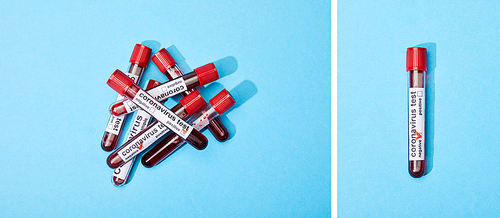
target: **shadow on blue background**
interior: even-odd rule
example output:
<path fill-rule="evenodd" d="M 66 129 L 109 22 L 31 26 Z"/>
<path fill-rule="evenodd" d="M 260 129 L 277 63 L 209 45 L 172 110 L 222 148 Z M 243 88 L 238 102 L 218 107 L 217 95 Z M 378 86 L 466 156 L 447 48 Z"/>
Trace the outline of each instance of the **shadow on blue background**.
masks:
<path fill-rule="evenodd" d="M 228 56 L 213 62 L 217 68 L 219 78 L 223 78 L 232 74 L 235 73 L 238 68 L 238 63 L 236 59 L 232 56 Z M 180 69 L 184 72 L 192 72 L 192 70 L 186 62 L 186 58 L 182 54 L 175 45 L 171 45 L 166 49 L 176 61 Z M 205 99 L 207 101 L 214 96 L 224 88 L 222 85 L 216 82 L 213 82 L 207 86 L 203 86 L 196 88 Z M 228 119 L 226 115 L 223 115 L 218 117 L 229 132 L 229 136 L 228 140 L 232 139 L 236 133 L 236 129 L 233 123 Z M 179 101 L 181 97 L 179 96 L 174 96 L 173 99 Z"/>
<path fill-rule="evenodd" d="M 218 118 L 224 117 L 228 113 L 234 109 L 237 108 L 251 98 L 257 93 L 257 88 L 250 80 L 245 80 L 239 84 L 233 89 L 228 91 L 237 103 L 232 107 L 227 112 Z M 208 93 L 212 96 L 214 96 L 224 89 L 222 85 L 218 83 L 212 83 L 205 88 L 201 87 L 199 88 L 203 88 L 203 92 Z M 227 129 L 229 133 L 229 141 L 236 133 L 236 129 L 233 123 L 229 122 L 227 123 L 221 120 Z M 166 160 L 172 155 L 178 152 L 185 144 L 180 147 L 176 149 L 171 153 L 159 162 L 156 166 L 162 163 Z M 162 138 L 152 146 L 148 150 L 155 146 L 160 141 L 164 139 Z M 145 152 L 140 155 L 141 158 Z M 225 119 L 227 120 L 227 116 Z"/>
<path fill-rule="evenodd" d="M 234 106 L 230 109 L 223 115 L 219 117 L 227 129 L 229 133 L 229 140 L 233 138 L 236 133 L 236 129 L 233 123 L 230 122 L 225 114 L 229 113 L 236 108 L 240 107 L 243 104 L 248 100 L 257 94 L 257 88 L 254 83 L 248 80 L 245 80 L 232 89 L 228 91 L 236 102 Z M 225 88 L 219 83 L 215 82 L 205 87 L 200 87 L 199 92 L 204 96 L 210 96 L 204 99 L 209 99 L 214 96 Z"/>
<path fill-rule="evenodd" d="M 167 48 L 166 49 L 175 60 L 177 63 L 177 64 L 179 67 L 184 73 L 191 72 L 192 70 L 186 62 L 186 58 L 182 55 L 175 45 L 172 45 Z"/>
<path fill-rule="evenodd" d="M 429 42 L 417 45 L 417 47 L 423 47 L 427 49 L 427 64 L 428 72 L 427 70 L 426 103 L 426 152 L 427 164 L 426 175 L 432 171 L 433 167 L 434 148 L 435 122 L 434 113 L 435 115 L 435 78 L 436 58 L 437 54 L 436 43 Z"/>

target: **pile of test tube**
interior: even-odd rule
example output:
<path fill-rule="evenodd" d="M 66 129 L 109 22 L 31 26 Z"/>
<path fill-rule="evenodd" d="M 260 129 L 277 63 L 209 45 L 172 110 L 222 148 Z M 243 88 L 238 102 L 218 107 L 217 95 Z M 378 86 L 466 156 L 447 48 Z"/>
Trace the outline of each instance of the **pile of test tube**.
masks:
<path fill-rule="evenodd" d="M 107 159 L 108 166 L 114 170 L 112 180 L 114 185 L 121 186 L 127 183 L 132 167 L 137 156 L 145 151 L 141 160 L 142 165 L 149 168 L 158 164 L 186 143 L 201 151 L 207 147 L 208 139 L 200 132 L 207 127 L 217 140 L 223 142 L 229 138 L 229 133 L 218 117 L 230 109 L 236 102 L 225 88 L 207 102 L 203 98 L 196 89 L 220 78 L 217 69 L 213 62 L 196 68 L 191 72 L 185 73 L 178 67 L 177 63 L 167 50 L 163 48 L 151 56 L 152 50 L 148 47 L 140 44 L 136 44 L 131 55 L 129 71 L 125 73 L 116 69 L 106 83 L 119 94 L 116 102 L 112 104 L 110 111 L 111 115 L 101 143 L 102 149 L 111 153 Z M 164 82 L 150 80 L 144 90 L 138 85 L 150 59 L 166 77 Z M 126 142 L 119 147 L 118 145 L 127 116 L 134 116 Z M 169 109 L 161 103 L 176 95 L 182 95 L 182 98 L 177 105 Z"/>

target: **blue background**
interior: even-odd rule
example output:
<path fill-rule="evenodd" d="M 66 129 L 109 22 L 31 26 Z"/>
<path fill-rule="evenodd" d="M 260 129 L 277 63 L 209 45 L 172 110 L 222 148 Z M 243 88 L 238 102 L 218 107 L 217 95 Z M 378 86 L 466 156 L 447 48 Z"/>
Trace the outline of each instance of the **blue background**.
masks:
<path fill-rule="evenodd" d="M 498 170 L 500 149 L 497 135 L 500 130 L 498 102 L 500 94 L 499 84 L 500 78 L 500 13 L 500 4 L 495 1 L 393 1 L 386 3 L 379 1 L 339 1 L 338 7 L 338 217 L 500 217 L 500 191 Z M 421 45 L 429 48 L 428 105 L 427 109 L 428 151 L 432 171 L 417 180 L 408 174 L 407 117 L 407 74 L 405 69 L 406 47 Z"/>
<path fill-rule="evenodd" d="M 246 1 L 171 1 L 84 3 L 61 1 L 20 1 L 4 3 L 0 10 L 0 65 L 2 69 L 0 76 L 2 149 L 0 156 L 0 217 L 46 216 L 179 217 L 326 217 L 330 215 L 331 203 L 331 140 L 330 136 L 331 82 L 331 6 L 329 1 Z M 147 170 L 139 164 L 129 184 L 118 189 L 111 184 L 112 170 L 104 164 L 108 154 L 99 147 L 109 116 L 108 108 L 118 94 L 105 84 L 114 69 L 128 70 L 130 54 L 135 44 L 147 40 L 154 48 L 153 54 L 160 48 L 174 46 L 185 59 L 184 67 L 196 68 L 211 61 L 233 73 L 218 80 L 218 86 L 231 90 L 243 82 L 255 86 L 245 102 L 227 114 L 224 119 L 232 129 L 232 139 L 220 144 L 205 130 L 210 146 L 201 152 L 187 145 L 156 167 Z M 165 78 L 151 62 L 140 85 L 145 84 L 149 78 L 165 81 Z M 234 93 L 243 96 L 249 93 Z"/>

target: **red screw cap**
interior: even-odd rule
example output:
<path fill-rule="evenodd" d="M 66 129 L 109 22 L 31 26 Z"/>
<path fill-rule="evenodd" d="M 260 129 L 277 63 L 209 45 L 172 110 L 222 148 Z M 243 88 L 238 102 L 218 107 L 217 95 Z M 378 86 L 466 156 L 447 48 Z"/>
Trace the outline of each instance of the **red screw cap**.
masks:
<path fill-rule="evenodd" d="M 204 65 L 195 69 L 194 70 L 197 75 L 198 78 L 200 83 L 200 86 L 207 84 L 216 80 L 219 79 L 219 75 L 217 71 L 217 69 L 213 63 L 209 63 L 209 64 Z"/>
<path fill-rule="evenodd" d="M 232 96 L 230 95 L 226 89 L 224 89 L 210 100 L 209 102 L 210 104 L 219 115 L 221 115 L 225 113 L 228 110 L 236 103 Z"/>
<path fill-rule="evenodd" d="M 150 89 L 157 86 L 161 84 L 161 83 L 155 80 L 151 79 L 150 79 L 147 85 L 146 90 Z"/>
<path fill-rule="evenodd" d="M 164 48 L 163 48 L 160 50 L 151 57 L 151 59 L 158 68 L 159 68 L 160 72 L 164 73 L 168 70 L 167 69 L 173 66 L 177 63 L 167 50 Z"/>
<path fill-rule="evenodd" d="M 206 106 L 206 102 L 205 101 L 202 97 L 197 90 L 195 90 L 180 100 L 179 103 L 181 103 L 186 111 L 187 111 L 189 115 L 191 115 L 195 113 L 197 111 Z"/>
<path fill-rule="evenodd" d="M 107 82 L 108 85 L 117 92 L 121 95 L 124 95 L 128 88 L 133 84 L 133 80 L 131 79 L 121 71 L 117 69 L 111 76 Z"/>
<path fill-rule="evenodd" d="M 136 44 L 135 46 L 129 62 L 132 63 L 134 63 L 144 68 L 146 68 L 152 51 L 152 49 L 146 46 L 140 44 Z"/>
<path fill-rule="evenodd" d="M 426 48 L 418 47 L 408 47 L 407 50 L 406 71 L 415 70 L 427 71 L 427 53 Z"/>

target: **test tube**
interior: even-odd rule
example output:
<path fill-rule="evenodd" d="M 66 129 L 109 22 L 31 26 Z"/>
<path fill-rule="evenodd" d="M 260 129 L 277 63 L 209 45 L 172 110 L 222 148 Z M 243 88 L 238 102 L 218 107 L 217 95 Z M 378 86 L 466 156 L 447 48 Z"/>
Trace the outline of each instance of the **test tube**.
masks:
<path fill-rule="evenodd" d="M 135 116 L 133 124 L 128 136 L 128 140 L 130 140 L 148 126 L 151 119 L 151 116 L 143 110 L 138 110 Z M 112 182 L 116 186 L 122 186 L 126 184 L 129 178 L 130 172 L 135 161 L 135 157 L 131 159 L 131 160 L 120 167 L 116 168 L 113 172 Z M 147 88 L 151 88 L 161 84 L 160 82 L 150 79 L 147 85 Z"/>
<path fill-rule="evenodd" d="M 205 148 L 207 144 L 207 138 L 183 120 L 193 114 L 198 110 L 204 107 L 206 104 L 201 95 L 196 91 L 181 99 L 179 103 L 169 110 L 160 103 L 154 102 L 150 96 L 145 96 L 149 99 L 145 101 L 143 97 L 145 92 L 141 89 L 137 90 L 133 84 L 128 88 L 125 92 L 125 96 L 138 96 L 142 101 L 134 101 L 145 108 L 142 109 L 157 119 L 141 132 L 132 139 L 128 141 L 109 155 L 107 161 L 109 167 L 116 168 L 129 161 L 138 154 L 143 151 L 164 135 L 171 130 L 176 134 L 192 142 L 194 147 L 200 150 Z M 113 80 L 109 86 L 116 87 L 117 83 Z M 149 104 L 149 109 L 142 105 L 145 104 Z M 122 73 L 119 77 L 125 78 Z M 158 105 L 152 106 L 156 103 Z"/>
<path fill-rule="evenodd" d="M 409 75 L 408 114 L 409 118 L 408 123 L 408 144 L 409 166 L 409 174 L 413 177 L 417 178 L 423 176 L 425 173 L 426 167 L 425 144 L 425 100 L 426 94 L 425 90 L 426 84 L 427 58 L 427 52 L 425 48 L 419 47 L 411 47 L 407 49 L 407 54 L 406 69 Z"/>
<path fill-rule="evenodd" d="M 170 81 L 171 81 L 179 77 L 183 76 L 183 73 L 178 66 L 175 60 L 165 48 L 163 48 L 160 50 L 151 57 L 151 59 L 156 66 L 158 67 L 161 72 L 167 76 Z M 217 117 L 208 123 L 208 128 L 212 134 L 218 141 L 223 142 L 229 138 L 229 134 L 227 129 L 222 123 L 218 117 Z M 185 96 L 197 88 L 192 88 L 194 89 L 189 89 L 181 93 L 181 95 Z"/>
<path fill-rule="evenodd" d="M 168 98 L 197 87 L 205 85 L 218 79 L 219 75 L 217 69 L 213 63 L 210 63 L 194 69 L 194 71 L 177 78 L 177 79 L 166 82 L 158 86 L 145 91 L 152 96 L 158 101 L 162 101 Z M 133 102 L 128 99 L 124 99 L 123 101 L 120 101 L 111 106 L 111 113 L 118 116 L 132 112 L 140 108 Z"/>
<path fill-rule="evenodd" d="M 151 53 L 151 49 L 148 47 L 140 44 L 136 44 L 134 48 L 129 62 L 131 63 L 127 74 L 133 81 L 134 83 L 138 83 L 141 77 L 147 66 Z M 101 142 L 101 146 L 103 150 L 107 151 L 111 151 L 115 149 L 120 137 L 126 116 L 111 115 Z M 124 96 L 118 95 L 117 100 L 118 101 L 123 99 Z"/>
<path fill-rule="evenodd" d="M 223 114 L 228 110 L 236 103 L 235 101 L 226 89 L 224 89 L 209 101 L 210 106 L 207 105 L 203 110 L 201 110 L 192 116 L 187 122 L 192 122 L 194 128 L 200 131 L 208 125 L 210 121 L 219 116 Z M 174 134 L 171 134 L 161 141 L 155 146 L 143 155 L 141 161 L 144 166 L 149 168 L 154 166 L 158 164 L 174 152 L 185 144 L 185 141 L 181 138 Z"/>

